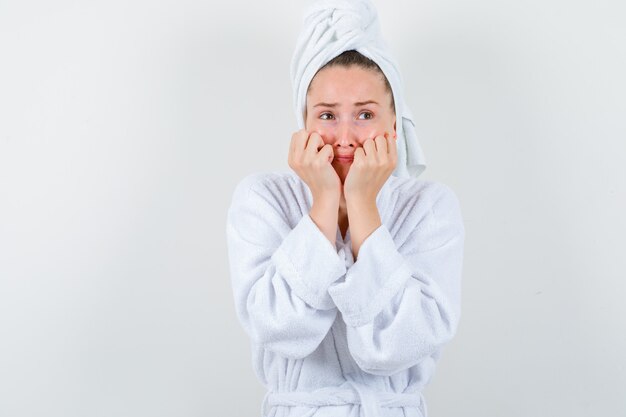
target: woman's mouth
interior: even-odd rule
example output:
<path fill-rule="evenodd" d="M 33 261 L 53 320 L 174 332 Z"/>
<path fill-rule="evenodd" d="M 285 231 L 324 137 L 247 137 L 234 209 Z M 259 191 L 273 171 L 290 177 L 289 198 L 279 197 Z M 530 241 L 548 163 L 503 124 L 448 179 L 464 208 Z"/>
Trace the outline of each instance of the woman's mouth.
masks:
<path fill-rule="evenodd" d="M 349 163 L 353 162 L 354 157 L 353 156 L 349 157 L 345 156 L 336 156 L 334 157 L 334 161 L 335 161 L 343 163 Z"/>

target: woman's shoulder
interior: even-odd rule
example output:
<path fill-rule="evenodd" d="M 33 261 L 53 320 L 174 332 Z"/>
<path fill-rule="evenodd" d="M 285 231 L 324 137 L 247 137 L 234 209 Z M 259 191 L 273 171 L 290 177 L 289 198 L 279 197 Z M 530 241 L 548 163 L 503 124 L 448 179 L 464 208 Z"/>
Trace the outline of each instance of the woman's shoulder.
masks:
<path fill-rule="evenodd" d="M 251 194 L 262 197 L 273 197 L 272 200 L 280 200 L 289 197 L 300 196 L 306 198 L 310 193 L 305 183 L 291 170 L 277 170 L 273 171 L 256 172 L 245 175 L 236 185 L 233 194 L 233 202 L 242 201 L 246 201 L 250 198 Z"/>
<path fill-rule="evenodd" d="M 457 199 L 456 194 L 450 186 L 440 181 L 420 179 L 413 177 L 401 177 L 391 176 L 390 188 L 393 195 L 398 199 L 402 199 L 429 200 L 430 203 L 435 203 L 442 198 L 447 199 Z"/>
<path fill-rule="evenodd" d="M 396 177 L 390 181 L 389 205 L 385 213 L 385 220 L 394 238 L 401 242 L 413 241 L 406 249 L 420 241 L 428 241 L 428 245 L 439 245 L 442 239 L 451 234 L 464 234 L 464 223 L 458 198 L 452 187 L 442 182 L 412 178 L 400 178 Z"/>
<path fill-rule="evenodd" d="M 434 214 L 449 215 L 451 210 L 460 210 L 460 205 L 458 197 L 452 187 L 445 183 L 433 180 L 427 180 L 410 177 L 396 177 L 394 176 L 390 183 L 390 193 L 393 203 L 397 207 L 404 207 L 411 206 L 413 212 L 423 212 L 424 215 L 429 213 Z"/>

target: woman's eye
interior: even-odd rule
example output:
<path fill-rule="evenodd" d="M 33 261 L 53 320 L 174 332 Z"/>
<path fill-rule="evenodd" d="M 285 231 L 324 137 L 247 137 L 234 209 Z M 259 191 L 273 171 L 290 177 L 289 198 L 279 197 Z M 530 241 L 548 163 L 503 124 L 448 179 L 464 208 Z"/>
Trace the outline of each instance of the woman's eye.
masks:
<path fill-rule="evenodd" d="M 322 113 L 319 117 L 323 120 L 332 120 L 330 119 L 334 117 L 331 113 Z M 362 115 L 368 116 L 363 119 L 362 117 L 361 120 L 368 120 L 373 118 L 373 114 L 370 112 L 363 112 L 359 115 L 359 119 Z"/>

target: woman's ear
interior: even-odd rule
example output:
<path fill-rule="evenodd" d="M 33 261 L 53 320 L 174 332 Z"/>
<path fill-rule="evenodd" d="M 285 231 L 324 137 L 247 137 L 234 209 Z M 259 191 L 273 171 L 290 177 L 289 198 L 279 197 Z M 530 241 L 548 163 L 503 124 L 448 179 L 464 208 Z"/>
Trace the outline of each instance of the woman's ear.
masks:
<path fill-rule="evenodd" d="M 394 132 L 393 136 L 395 139 L 397 135 L 396 130 L 396 121 L 394 121 L 394 127 L 393 125 Z"/>

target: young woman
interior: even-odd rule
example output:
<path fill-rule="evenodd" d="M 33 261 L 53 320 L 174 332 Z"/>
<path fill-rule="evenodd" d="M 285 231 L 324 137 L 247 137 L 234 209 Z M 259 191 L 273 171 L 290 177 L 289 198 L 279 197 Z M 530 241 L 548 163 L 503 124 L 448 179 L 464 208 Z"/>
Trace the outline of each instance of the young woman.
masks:
<path fill-rule="evenodd" d="M 263 417 L 330 416 L 428 417 L 422 390 L 431 378 L 444 345 L 454 337 L 460 320 L 461 282 L 464 230 L 459 203 L 451 188 L 433 181 L 420 181 L 408 175 L 396 176 L 392 172 L 408 172 L 398 169 L 399 137 L 406 141 L 407 133 L 398 134 L 398 96 L 379 64 L 355 50 L 345 49 L 319 67 L 306 87 L 305 109 L 301 115 L 305 126 L 291 137 L 288 163 L 293 171 L 250 174 L 237 184 L 228 214 L 227 238 L 236 314 L 252 342 L 254 372 L 268 390 L 263 403 Z"/>

